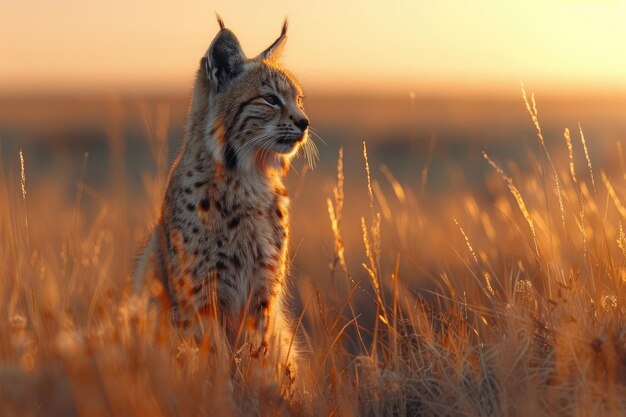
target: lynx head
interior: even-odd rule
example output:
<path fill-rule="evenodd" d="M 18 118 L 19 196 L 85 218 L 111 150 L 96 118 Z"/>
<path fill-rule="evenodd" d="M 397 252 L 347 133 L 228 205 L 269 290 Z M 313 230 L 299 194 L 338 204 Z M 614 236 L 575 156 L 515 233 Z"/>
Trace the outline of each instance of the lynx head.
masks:
<path fill-rule="evenodd" d="M 254 58 L 247 58 L 235 34 L 226 28 L 218 15 L 220 30 L 202 59 L 196 82 L 196 100 L 205 101 L 204 110 L 207 123 L 206 130 L 214 133 L 209 136 L 209 146 L 213 148 L 214 156 L 223 158 L 224 165 L 230 169 L 249 170 L 255 168 L 280 167 L 284 173 L 291 159 L 302 147 L 311 163 L 315 157 L 317 151 L 313 142 L 308 140 L 309 122 L 303 108 L 303 93 L 296 79 L 277 62 L 287 39 L 287 21 L 283 26 L 280 36 L 266 49 Z"/>

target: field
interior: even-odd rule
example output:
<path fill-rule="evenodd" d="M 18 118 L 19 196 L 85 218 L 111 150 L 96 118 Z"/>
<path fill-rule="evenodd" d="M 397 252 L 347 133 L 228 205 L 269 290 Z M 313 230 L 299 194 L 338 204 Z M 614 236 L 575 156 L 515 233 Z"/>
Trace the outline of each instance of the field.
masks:
<path fill-rule="evenodd" d="M 188 339 L 146 306 L 147 296 L 135 297 L 130 290 L 132 261 L 157 214 L 169 166 L 179 144 L 187 97 L 4 97 L 0 103 L 0 416 L 274 416 L 626 416 L 626 169 L 624 151 L 626 99 L 612 97 L 534 97 L 529 94 L 502 98 L 490 97 L 313 97 L 307 103 L 321 157 L 313 170 L 300 158 L 287 180 L 292 202 L 291 308 L 302 360 L 295 382 L 273 372 L 275 365 L 227 349 L 216 328 L 208 326 L 204 340 Z"/>

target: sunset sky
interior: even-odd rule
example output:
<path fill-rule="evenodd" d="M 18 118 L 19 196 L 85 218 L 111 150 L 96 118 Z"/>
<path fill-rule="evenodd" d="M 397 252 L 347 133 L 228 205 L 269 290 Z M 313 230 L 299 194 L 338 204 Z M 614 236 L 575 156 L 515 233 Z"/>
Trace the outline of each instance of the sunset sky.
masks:
<path fill-rule="evenodd" d="M 520 80 L 537 89 L 626 92 L 626 1 L 545 0 L 507 1 L 421 1 L 397 0 L 378 2 L 357 0 L 289 1 L 186 1 L 144 0 L 126 1 L 30 0 L 5 2 L 0 7 L 0 92 L 41 91 L 179 90 L 188 89 L 197 63 L 217 31 L 214 13 L 219 11 L 229 28 L 236 32 L 249 56 L 255 55 L 274 40 L 286 15 L 290 20 L 289 40 L 283 60 L 299 77 L 309 91 L 383 89 L 402 91 L 518 91 Z"/>

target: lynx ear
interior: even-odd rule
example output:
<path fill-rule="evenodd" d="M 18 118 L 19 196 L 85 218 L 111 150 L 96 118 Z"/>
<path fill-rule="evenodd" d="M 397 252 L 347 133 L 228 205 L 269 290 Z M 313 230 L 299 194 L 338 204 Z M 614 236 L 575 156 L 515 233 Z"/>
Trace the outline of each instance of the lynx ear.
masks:
<path fill-rule="evenodd" d="M 267 49 L 257 56 L 257 59 L 268 60 L 277 60 L 280 56 L 287 40 L 287 36 L 288 22 L 285 18 L 282 29 L 281 34 Z"/>
<path fill-rule="evenodd" d="M 205 69 L 207 78 L 216 84 L 218 91 L 223 89 L 236 77 L 242 72 L 244 63 L 246 58 L 238 40 L 232 31 L 226 29 L 221 18 L 217 16 L 218 23 L 220 27 L 220 30 L 211 44 L 205 56 Z"/>

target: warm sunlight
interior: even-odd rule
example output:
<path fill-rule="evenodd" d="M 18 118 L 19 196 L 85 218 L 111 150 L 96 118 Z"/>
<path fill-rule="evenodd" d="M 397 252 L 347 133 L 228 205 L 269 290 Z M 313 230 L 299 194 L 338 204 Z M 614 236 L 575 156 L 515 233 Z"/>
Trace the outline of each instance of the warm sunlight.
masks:
<path fill-rule="evenodd" d="M 0 8 L 0 417 L 626 417 L 626 1 L 598 0 L 319 0 L 193 0 L 182 2 L 158 0 L 5 0 Z"/>
<path fill-rule="evenodd" d="M 306 85 L 322 89 L 393 88 L 404 91 L 417 88 L 470 90 L 516 89 L 520 80 L 549 89 L 601 90 L 610 91 L 626 89 L 626 54 L 622 53 L 626 32 L 626 2 L 582 0 L 480 1 L 419 2 L 415 1 L 365 2 L 359 0 L 306 2 L 274 1 L 268 2 L 244 1 L 186 2 L 183 7 L 174 2 L 158 1 L 109 2 L 49 1 L 5 2 L 0 13 L 1 56 L 0 87 L 4 90 L 78 88 L 106 90 L 112 87 L 128 90 L 189 88 L 191 80 L 190 69 L 194 68 L 217 29 L 213 13 L 220 12 L 228 27 L 235 29 L 250 55 L 258 53 L 266 42 L 277 34 L 283 17 L 287 15 L 291 22 L 290 41 L 285 58 Z"/>

